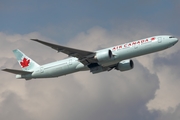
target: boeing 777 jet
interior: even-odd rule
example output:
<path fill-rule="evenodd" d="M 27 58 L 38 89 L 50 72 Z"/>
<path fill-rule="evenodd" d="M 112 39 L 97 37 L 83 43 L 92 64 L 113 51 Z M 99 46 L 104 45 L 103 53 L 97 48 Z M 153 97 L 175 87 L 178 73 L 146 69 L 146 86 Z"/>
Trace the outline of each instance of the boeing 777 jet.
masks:
<path fill-rule="evenodd" d="M 100 50 L 94 52 L 67 47 L 36 39 L 32 39 L 30 40 L 35 41 L 45 45 L 59 52 L 66 53 L 69 57 L 65 59 L 58 61 L 50 63 L 44 65 L 40 65 L 24 54 L 24 53 L 17 49 L 13 51 L 17 59 L 20 66 L 21 66 L 22 70 L 8 69 L 1 69 L 4 71 L 9 72 L 15 74 L 17 79 L 25 79 L 27 80 L 39 78 L 50 78 L 57 77 L 80 71 L 83 71 L 88 70 L 92 73 L 94 74 L 115 69 L 121 71 L 125 71 L 133 69 L 134 65 L 133 61 L 130 59 L 132 58 L 143 55 L 163 50 L 173 46 L 174 45 L 178 42 L 178 39 L 172 36 L 167 35 L 164 35 L 160 36 L 155 36 L 123 44 Z"/>

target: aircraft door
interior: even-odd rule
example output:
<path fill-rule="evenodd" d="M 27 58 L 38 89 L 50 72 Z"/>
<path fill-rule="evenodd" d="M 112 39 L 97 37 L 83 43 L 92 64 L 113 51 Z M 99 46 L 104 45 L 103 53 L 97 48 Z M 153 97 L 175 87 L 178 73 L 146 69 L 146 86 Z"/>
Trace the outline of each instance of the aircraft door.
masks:
<path fill-rule="evenodd" d="M 73 65 L 72 64 L 72 59 L 69 59 L 69 66 Z"/>
<path fill-rule="evenodd" d="M 40 73 L 44 73 L 44 68 L 42 66 L 40 69 Z"/>
<path fill-rule="evenodd" d="M 159 37 L 158 39 L 158 43 L 162 43 L 162 37 Z"/>
<path fill-rule="evenodd" d="M 134 49 L 139 49 L 137 48 L 139 47 L 137 43 L 134 47 Z"/>
<path fill-rule="evenodd" d="M 135 50 L 139 50 L 140 46 L 140 42 L 139 44 L 135 44 L 134 47 Z"/>

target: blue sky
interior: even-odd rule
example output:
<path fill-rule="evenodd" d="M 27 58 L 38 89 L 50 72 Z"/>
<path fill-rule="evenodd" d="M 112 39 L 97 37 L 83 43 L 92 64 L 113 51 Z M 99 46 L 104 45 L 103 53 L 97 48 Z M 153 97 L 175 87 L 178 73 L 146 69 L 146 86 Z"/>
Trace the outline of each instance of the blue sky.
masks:
<path fill-rule="evenodd" d="M 14 33 L 25 34 L 36 31 L 41 33 L 46 36 L 56 40 L 61 39 L 68 40 L 76 35 L 80 32 L 85 31 L 95 26 L 99 26 L 109 30 L 114 29 L 117 25 L 120 26 L 131 22 L 132 27 L 138 23 L 132 21 L 142 21 L 147 23 L 153 26 L 157 29 L 164 29 L 173 34 L 177 34 L 180 29 L 177 20 L 172 18 L 178 18 L 178 13 L 175 12 L 177 3 L 169 0 L 160 0 L 156 1 L 154 0 L 150 1 L 136 0 L 115 0 L 111 1 L 107 0 L 93 0 L 89 1 L 79 0 L 53 0 L 50 2 L 46 0 L 42 1 L 31 0 L 31 1 L 18 0 L 14 1 L 12 0 L 6 1 L 4 0 L 0 2 L 0 14 L 1 24 L 0 31 L 8 33 Z M 54 33 L 48 33 L 48 29 L 54 30 Z"/>

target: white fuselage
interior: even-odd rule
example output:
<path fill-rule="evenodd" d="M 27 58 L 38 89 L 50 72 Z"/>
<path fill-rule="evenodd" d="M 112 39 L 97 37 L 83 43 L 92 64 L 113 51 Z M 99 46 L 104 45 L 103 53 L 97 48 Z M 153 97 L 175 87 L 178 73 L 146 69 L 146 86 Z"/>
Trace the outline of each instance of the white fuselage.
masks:
<path fill-rule="evenodd" d="M 104 49 L 97 51 L 96 52 L 96 53 L 104 51 L 111 50 L 113 55 L 114 55 L 114 58 L 109 61 L 107 61 L 107 66 L 113 65 L 121 61 L 135 57 L 151 53 L 166 49 L 172 46 L 176 43 L 177 43 L 178 39 L 170 36 L 165 35 L 167 36 L 156 36 L 135 41 L 119 45 L 105 49 Z M 68 74 L 80 71 L 89 70 L 89 68 L 81 63 L 78 59 L 78 58 L 73 57 L 69 57 L 69 58 L 55 62 L 43 65 L 38 68 L 30 75 L 25 75 L 21 76 L 21 78 L 30 78 L 28 79 L 35 78 L 44 78 L 57 77 Z M 20 76 L 17 75 L 16 77 L 19 78 Z"/>

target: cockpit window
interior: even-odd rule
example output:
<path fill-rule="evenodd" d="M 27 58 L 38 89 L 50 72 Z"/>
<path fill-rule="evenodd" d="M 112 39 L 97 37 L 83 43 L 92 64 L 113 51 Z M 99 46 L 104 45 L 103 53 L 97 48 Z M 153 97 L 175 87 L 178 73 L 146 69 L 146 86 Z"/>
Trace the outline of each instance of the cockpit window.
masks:
<path fill-rule="evenodd" d="M 168 38 L 176 38 L 172 36 L 171 36 Z"/>

